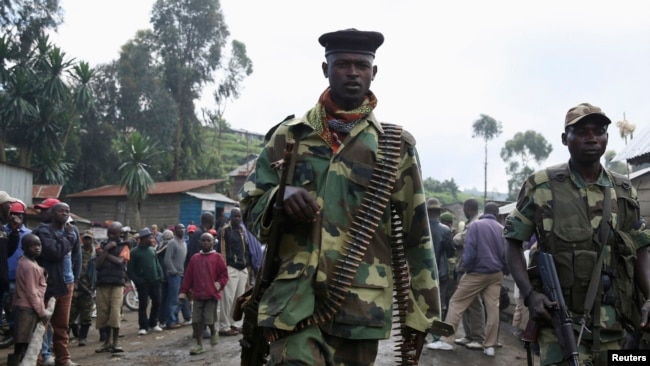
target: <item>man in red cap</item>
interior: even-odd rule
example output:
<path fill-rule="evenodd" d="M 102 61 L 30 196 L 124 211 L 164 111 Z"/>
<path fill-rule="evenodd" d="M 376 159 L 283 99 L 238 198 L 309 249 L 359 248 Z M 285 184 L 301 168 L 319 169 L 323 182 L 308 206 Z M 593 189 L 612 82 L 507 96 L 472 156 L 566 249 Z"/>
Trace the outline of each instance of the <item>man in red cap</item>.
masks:
<path fill-rule="evenodd" d="M 22 238 L 32 231 L 23 224 L 26 205 L 21 201 L 19 200 L 10 204 L 10 216 L 19 218 L 21 223 L 17 230 L 19 234 L 19 240 L 17 248 L 13 254 L 8 257 L 8 268 L 9 290 L 2 299 L 2 303 L 4 306 L 5 313 L 10 329 L 0 341 L 0 348 L 5 348 L 11 346 L 13 342 L 14 321 L 11 304 L 16 283 L 16 271 L 20 257 L 23 255 L 23 251 L 21 247 L 22 243 Z M 12 230 L 9 224 L 6 224 L 4 228 L 7 232 Z"/>
<path fill-rule="evenodd" d="M 44 223 L 49 223 L 51 220 L 50 213 L 50 209 L 61 201 L 55 198 L 47 198 L 42 202 L 33 206 L 35 210 L 37 210 L 39 214 L 39 219 Z"/>
<path fill-rule="evenodd" d="M 45 294 L 46 303 L 52 297 L 56 297 L 56 304 L 50 322 L 52 330 L 52 342 L 55 359 L 55 365 L 68 366 L 78 365 L 70 360 L 68 329 L 71 302 L 74 290 L 80 277 L 81 265 L 81 252 L 80 235 L 78 229 L 69 222 L 70 209 L 68 204 L 61 202 L 47 209 L 51 211 L 49 216 L 51 220 L 46 224 L 41 224 L 32 232 L 41 239 L 42 247 L 42 254 L 36 259 L 40 266 L 47 270 L 47 288 Z"/>

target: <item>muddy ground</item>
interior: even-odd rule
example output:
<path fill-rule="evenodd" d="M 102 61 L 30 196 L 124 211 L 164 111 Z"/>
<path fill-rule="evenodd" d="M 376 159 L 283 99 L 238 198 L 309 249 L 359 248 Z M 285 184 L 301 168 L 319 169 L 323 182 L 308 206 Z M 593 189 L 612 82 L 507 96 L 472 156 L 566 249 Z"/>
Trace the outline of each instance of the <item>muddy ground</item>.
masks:
<path fill-rule="evenodd" d="M 137 312 L 125 310 L 121 341 L 125 352 L 114 356 L 107 354 L 98 354 L 93 351 L 100 345 L 97 329 L 91 329 L 88 339 L 88 346 L 79 347 L 76 339 L 72 339 L 70 348 L 73 361 L 85 366 L 98 365 L 140 365 L 151 366 L 174 365 L 203 365 L 238 366 L 240 361 L 240 348 L 238 342 L 241 336 L 221 337 L 218 345 L 211 349 L 207 339 L 204 344 L 207 352 L 198 356 L 189 356 L 189 349 L 193 344 L 191 338 L 191 326 L 185 326 L 179 329 L 139 336 L 137 332 Z M 495 357 L 485 356 L 482 351 L 470 350 L 458 345 L 454 351 L 436 351 L 424 349 L 419 365 L 461 365 L 465 366 L 480 365 L 514 366 L 526 364 L 525 352 L 521 344 L 513 334 L 513 329 L 506 321 L 507 315 L 501 324 L 499 340 L 504 346 L 497 349 Z M 375 365 L 382 366 L 395 365 L 392 341 L 382 341 L 380 345 L 380 352 Z M 0 350 L 0 365 L 6 364 L 7 355 L 12 350 Z"/>

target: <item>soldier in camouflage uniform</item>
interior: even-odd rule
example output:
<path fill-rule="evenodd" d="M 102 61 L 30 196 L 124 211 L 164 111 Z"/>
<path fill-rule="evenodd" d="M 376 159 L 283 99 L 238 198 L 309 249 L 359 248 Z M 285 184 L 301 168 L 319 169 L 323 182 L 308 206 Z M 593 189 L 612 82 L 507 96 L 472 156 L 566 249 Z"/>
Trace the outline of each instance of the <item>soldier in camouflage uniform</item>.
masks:
<path fill-rule="evenodd" d="M 80 278 L 74 291 L 70 311 L 69 327 L 78 338 L 78 342 L 79 346 L 85 346 L 87 342 L 87 337 L 89 329 L 92 323 L 92 313 L 94 305 L 94 288 L 95 268 L 94 264 L 95 256 L 95 245 L 94 236 L 92 232 L 88 230 L 82 234 L 82 263 L 81 267 Z"/>
<path fill-rule="evenodd" d="M 271 208 L 279 182 L 279 174 L 271 168 L 270 163 L 281 159 L 287 138 L 296 138 L 295 173 L 287 185 L 283 203 L 287 218 L 279 248 L 281 263 L 279 272 L 261 300 L 258 319 L 259 326 L 285 331 L 284 335 L 271 344 L 270 364 L 348 365 L 368 365 L 374 362 L 378 348 L 378 340 L 389 338 L 392 318 L 393 271 L 391 265 L 391 224 L 389 212 L 392 205 L 399 213 L 405 233 L 405 244 L 411 278 L 411 287 L 406 325 L 417 334 L 417 349 L 421 351 L 425 333 L 435 319 L 439 319 L 441 309 L 438 290 L 436 262 L 433 255 L 422 182 L 414 138 L 405 131 L 402 135 L 396 182 L 390 194 L 390 200 L 373 235 L 347 295 L 332 320 L 295 331 L 296 324 L 312 315 L 317 307 L 329 297 L 328 283 L 332 277 L 353 219 L 364 210 L 361 206 L 378 154 L 378 137 L 385 132 L 373 112 L 377 100 L 369 88 L 378 68 L 373 65 L 375 51 L 384 40 L 380 33 L 350 29 L 325 34 L 318 39 L 326 51 L 326 61 L 322 65 L 322 71 L 330 85 L 321 96 L 317 104 L 302 117 L 285 120 L 274 132 L 256 164 L 256 171 L 243 186 L 242 205 L 249 228 L 265 242 L 273 219 Z"/>
<path fill-rule="evenodd" d="M 625 327 L 647 328 L 650 300 L 643 302 L 650 294 L 650 263 L 648 251 L 650 233 L 640 215 L 636 191 L 626 178 L 608 170 L 600 164 L 600 159 L 606 150 L 608 137 L 607 128 L 611 121 L 599 108 L 586 102 L 568 110 L 561 142 L 568 147 L 571 156 L 568 163 L 547 168 L 532 175 L 525 181 L 519 195 L 516 208 L 507 218 L 504 233 L 507 240 L 507 260 L 512 274 L 523 296 L 531 317 L 541 325 L 538 337 L 541 365 L 559 364 L 563 362 L 562 350 L 552 327 L 547 324 L 551 317 L 548 311 L 553 305 L 541 291 L 540 281 L 529 277 L 522 252 L 522 243 L 534 233 L 538 236 L 538 250 L 553 254 L 554 261 L 566 304 L 574 317 L 577 341 L 581 327 L 578 323 L 584 317 L 588 330 L 584 331 L 578 348 L 580 363 L 586 365 L 606 365 L 607 350 L 619 349 L 625 334 Z M 585 316 L 586 292 L 600 253 L 604 256 L 601 271 L 602 288 L 593 301 L 600 306 L 599 312 L 593 311 Z M 607 193 L 611 198 L 610 224 L 607 228 L 607 240 L 604 249 L 600 246 L 599 232 L 604 210 L 604 198 Z M 592 332 L 599 329 L 599 340 L 593 341 Z M 594 314 L 601 320 L 594 326 Z M 536 259 L 533 255 L 531 267 L 536 265 Z"/>

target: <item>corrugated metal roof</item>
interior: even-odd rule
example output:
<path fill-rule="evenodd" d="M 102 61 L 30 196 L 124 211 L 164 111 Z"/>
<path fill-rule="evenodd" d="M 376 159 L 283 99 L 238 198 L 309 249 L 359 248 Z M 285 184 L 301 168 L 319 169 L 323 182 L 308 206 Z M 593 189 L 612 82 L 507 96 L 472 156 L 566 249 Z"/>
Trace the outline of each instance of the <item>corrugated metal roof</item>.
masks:
<path fill-rule="evenodd" d="M 224 179 L 206 179 L 202 180 L 189 180 L 166 182 L 157 182 L 149 189 L 148 194 L 151 195 L 166 194 L 181 193 L 189 191 L 193 189 L 201 188 L 210 185 L 216 184 L 224 181 Z M 106 186 L 100 187 L 88 190 L 67 195 L 66 197 L 103 197 L 124 196 L 128 195 L 126 189 L 121 187 L 118 185 L 108 185 Z"/>
<path fill-rule="evenodd" d="M 62 185 L 33 185 L 32 190 L 32 198 L 37 198 L 41 199 L 50 198 L 58 198 L 60 194 L 62 189 Z"/>
<path fill-rule="evenodd" d="M 634 138 L 619 152 L 615 155 L 612 161 L 616 161 L 633 160 L 650 154 L 650 128 L 646 128 L 638 134 L 635 134 Z"/>
<path fill-rule="evenodd" d="M 643 175 L 648 174 L 646 173 L 650 172 L 650 167 L 648 167 L 632 173 L 630 173 L 629 178 L 631 180 Z"/>
<path fill-rule="evenodd" d="M 510 213 L 516 206 L 516 203 L 518 202 L 513 202 L 499 207 L 499 215 L 505 215 Z"/>
<path fill-rule="evenodd" d="M 201 200 L 213 201 L 229 203 L 234 204 L 238 203 L 237 202 L 219 193 L 207 193 L 189 192 L 185 192 L 185 194 L 192 196 Z"/>
<path fill-rule="evenodd" d="M 229 173 L 228 172 L 228 176 L 233 177 L 242 176 L 247 177 L 255 170 L 257 158 L 255 158 L 250 160 L 246 163 L 241 165 Z"/>

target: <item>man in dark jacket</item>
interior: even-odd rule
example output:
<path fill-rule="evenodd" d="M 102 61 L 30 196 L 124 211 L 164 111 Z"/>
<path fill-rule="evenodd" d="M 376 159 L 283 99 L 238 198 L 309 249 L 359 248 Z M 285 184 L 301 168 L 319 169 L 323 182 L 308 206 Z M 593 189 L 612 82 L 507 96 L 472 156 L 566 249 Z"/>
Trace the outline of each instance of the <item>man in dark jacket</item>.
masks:
<path fill-rule="evenodd" d="M 51 222 L 41 224 L 32 232 L 40 238 L 42 245 L 42 253 L 37 259 L 38 264 L 48 272 L 47 287 L 45 294 L 45 304 L 52 297 L 56 297 L 56 304 L 50 321 L 53 329 L 53 348 L 57 365 L 73 366 L 78 365 L 70 360 L 68 329 L 71 302 L 74 289 L 77 285 L 81 268 L 81 255 L 80 236 L 76 227 L 69 222 L 70 216 L 70 209 L 67 203 L 57 203 L 51 209 Z"/>
<path fill-rule="evenodd" d="M 455 253 L 450 227 L 440 223 L 440 217 L 442 210 L 439 200 L 435 198 L 432 198 L 427 201 L 427 210 L 429 219 L 429 223 L 434 247 L 434 251 L 439 275 L 439 284 L 443 319 L 446 315 L 448 302 L 446 296 L 449 276 L 448 275 L 449 270 L 448 258 L 453 257 Z"/>
<path fill-rule="evenodd" d="M 96 320 L 96 326 L 101 332 L 102 328 L 106 332 L 103 345 L 95 351 L 98 353 L 105 352 L 119 353 L 124 351 L 119 343 L 120 317 L 124 287 L 126 280 L 126 269 L 130 256 L 129 243 L 121 239 L 122 226 L 120 222 L 115 221 L 110 224 L 107 230 L 107 240 L 103 241 L 98 248 L 96 261 L 97 275 L 96 281 L 97 285 L 96 298 L 97 315 Z"/>

